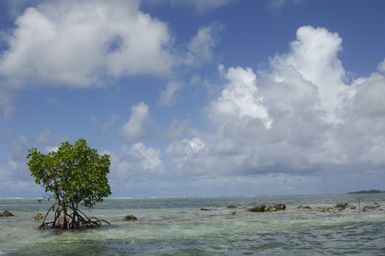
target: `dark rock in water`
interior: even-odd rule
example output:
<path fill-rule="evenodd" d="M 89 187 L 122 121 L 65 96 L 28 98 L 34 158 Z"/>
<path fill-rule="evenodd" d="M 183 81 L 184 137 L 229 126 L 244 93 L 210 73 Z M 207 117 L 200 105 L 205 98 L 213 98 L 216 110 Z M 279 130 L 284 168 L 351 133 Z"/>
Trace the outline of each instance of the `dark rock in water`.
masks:
<path fill-rule="evenodd" d="M 363 211 L 375 210 L 379 208 L 379 205 L 368 205 L 363 207 Z"/>
<path fill-rule="evenodd" d="M 4 212 L 0 212 L 0 217 L 12 217 L 15 215 L 13 214 L 7 210 L 2 211 Z"/>
<path fill-rule="evenodd" d="M 309 206 L 299 206 L 296 208 L 301 209 L 310 210 L 313 209 Z"/>
<path fill-rule="evenodd" d="M 279 211 L 281 210 L 285 210 L 286 209 L 286 205 L 284 204 L 275 204 L 277 205 L 273 205 L 273 209 L 274 208 Z"/>
<path fill-rule="evenodd" d="M 339 203 L 337 204 L 336 204 L 334 208 L 336 208 L 336 209 L 341 211 L 346 209 L 348 205 L 348 203 Z"/>
<path fill-rule="evenodd" d="M 133 215 L 128 215 L 124 217 L 123 220 L 124 221 L 135 221 L 139 219 Z"/>
<path fill-rule="evenodd" d="M 250 212 L 265 212 L 266 206 L 263 204 L 259 205 L 258 205 L 254 207 L 246 209 Z"/>
<path fill-rule="evenodd" d="M 232 215 L 236 215 L 236 212 L 231 212 Z"/>
<path fill-rule="evenodd" d="M 199 210 L 204 211 L 209 211 L 209 209 L 207 208 L 202 208 Z"/>
<path fill-rule="evenodd" d="M 270 206 L 266 206 L 265 204 L 261 204 L 251 208 L 246 209 L 250 212 L 274 212 L 281 211 L 286 209 L 286 205 L 284 204 L 278 204 Z"/>
<path fill-rule="evenodd" d="M 40 220 L 43 220 L 44 219 L 44 215 L 41 213 L 37 213 L 35 217 L 33 218 L 38 221 Z"/>
<path fill-rule="evenodd" d="M 265 208 L 265 212 L 276 212 L 279 210 L 275 208 L 276 207 L 270 206 Z"/>
<path fill-rule="evenodd" d="M 232 209 L 237 208 L 236 206 L 232 205 L 228 205 L 227 207 L 228 209 Z"/>

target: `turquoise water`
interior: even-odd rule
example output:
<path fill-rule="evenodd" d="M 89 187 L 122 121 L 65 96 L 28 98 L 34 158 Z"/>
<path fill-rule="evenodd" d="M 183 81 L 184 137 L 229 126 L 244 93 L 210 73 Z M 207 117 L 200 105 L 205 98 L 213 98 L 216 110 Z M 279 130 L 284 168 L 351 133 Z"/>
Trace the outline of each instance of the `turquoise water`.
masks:
<path fill-rule="evenodd" d="M 385 211 L 375 210 L 358 214 L 356 210 L 348 209 L 339 213 L 327 213 L 298 209 L 298 205 L 323 206 L 332 206 L 339 202 L 347 202 L 356 206 L 355 195 L 325 195 L 323 196 L 276 196 L 160 199 L 108 199 L 88 214 L 104 218 L 112 223 L 112 225 L 84 231 L 61 232 L 48 230 L 40 232 L 36 227 L 40 224 L 33 219 L 37 212 L 44 212 L 49 206 L 50 201 L 40 203 L 35 199 L 0 199 L 0 209 L 8 209 L 17 216 L 8 218 L 0 218 L 0 255 L 385 255 Z M 248 213 L 245 208 L 261 203 L 269 204 L 286 203 L 287 211 L 274 213 Z M 377 203 L 385 209 L 385 194 L 364 195 L 363 205 Z M 131 213 L 140 219 L 135 222 L 123 222 L 122 217 Z M 236 205 L 237 209 L 227 209 L 227 205 Z M 210 211 L 200 211 L 207 207 Z"/>

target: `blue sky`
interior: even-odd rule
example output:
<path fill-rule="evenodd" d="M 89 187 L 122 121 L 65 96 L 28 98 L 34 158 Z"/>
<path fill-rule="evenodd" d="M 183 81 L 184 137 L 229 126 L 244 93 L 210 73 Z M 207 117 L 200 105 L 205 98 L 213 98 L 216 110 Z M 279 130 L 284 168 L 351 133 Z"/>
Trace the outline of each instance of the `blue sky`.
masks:
<path fill-rule="evenodd" d="M 25 158 L 27 149 L 35 146 L 44 152 L 52 151 L 63 142 L 84 138 L 100 152 L 110 154 L 112 162 L 110 178 L 113 196 L 210 196 L 233 195 L 342 193 L 356 189 L 375 188 L 384 189 L 385 167 L 385 100 L 385 21 L 383 1 L 327 1 L 293 0 L 253 1 L 230 0 L 192 1 L 161 0 L 155 1 L 39 1 L 0 1 L 0 196 L 40 196 L 42 191 L 30 177 Z"/>

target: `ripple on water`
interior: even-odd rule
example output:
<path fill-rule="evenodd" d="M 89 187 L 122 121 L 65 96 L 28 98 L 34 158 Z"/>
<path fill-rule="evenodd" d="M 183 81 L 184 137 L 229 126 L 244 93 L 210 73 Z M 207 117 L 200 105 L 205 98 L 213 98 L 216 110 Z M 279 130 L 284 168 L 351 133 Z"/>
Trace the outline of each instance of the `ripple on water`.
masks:
<path fill-rule="evenodd" d="M 113 201 L 107 204 L 110 208 L 103 206 L 92 213 L 112 221 L 113 225 L 99 229 L 73 232 L 38 231 L 35 227 L 39 224 L 32 219 L 41 206 L 32 206 L 30 211 L 17 209 L 20 205 L 8 202 L 7 206 L 17 205 L 12 212 L 16 213 L 16 218 L 0 219 L 0 253 L 11 255 L 147 255 L 380 255 L 384 254 L 383 230 L 385 230 L 385 214 L 379 211 L 359 215 L 353 212 L 338 214 L 315 213 L 297 210 L 296 206 L 289 206 L 287 211 L 280 213 L 250 213 L 245 210 L 249 203 L 259 201 L 254 198 L 241 198 L 236 209 L 227 209 L 225 205 L 238 203 L 233 199 L 192 200 L 190 205 L 180 200 L 175 201 L 178 207 L 155 207 L 162 203 L 156 200 L 149 202 L 136 201 L 146 207 L 128 207 L 133 202 L 118 201 L 115 208 Z M 140 217 L 137 222 L 122 222 L 122 218 L 129 213 Z M 201 206 L 213 209 L 206 212 L 200 211 Z M 312 199 L 300 197 L 296 203 Z M 295 202 L 296 197 L 287 197 L 289 201 Z M 333 201 L 328 197 L 333 203 L 341 201 L 339 196 Z M 172 205 L 172 200 L 168 199 L 166 206 Z M 277 200 L 269 197 L 265 200 Z M 32 205 L 37 203 L 28 202 Z"/>

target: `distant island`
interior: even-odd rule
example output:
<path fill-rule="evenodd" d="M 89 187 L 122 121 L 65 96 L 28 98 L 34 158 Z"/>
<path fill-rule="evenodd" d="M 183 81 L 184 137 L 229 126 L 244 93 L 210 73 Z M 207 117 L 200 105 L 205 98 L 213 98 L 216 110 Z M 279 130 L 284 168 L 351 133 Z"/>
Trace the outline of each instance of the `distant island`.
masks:
<path fill-rule="evenodd" d="M 351 192 L 346 193 L 348 194 L 370 194 L 385 193 L 385 191 L 374 189 L 370 190 L 362 190 Z"/>

